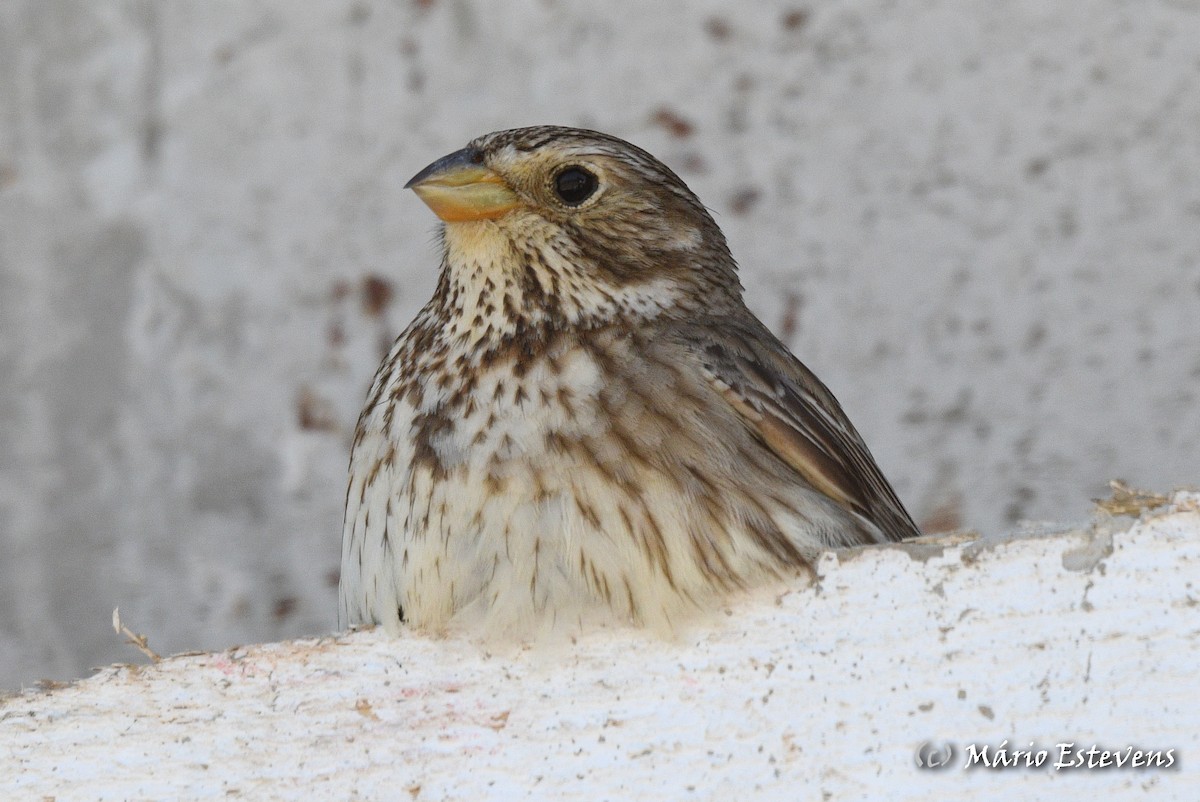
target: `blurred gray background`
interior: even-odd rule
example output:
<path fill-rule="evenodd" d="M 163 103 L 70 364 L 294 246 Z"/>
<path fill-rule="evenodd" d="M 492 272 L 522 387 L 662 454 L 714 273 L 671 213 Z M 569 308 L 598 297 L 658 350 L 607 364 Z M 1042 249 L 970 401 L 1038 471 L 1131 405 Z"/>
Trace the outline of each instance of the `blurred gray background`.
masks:
<path fill-rule="evenodd" d="M 428 0 L 129 1 L 2 0 L 0 13 L 0 688 L 84 674 L 91 665 L 138 658 L 109 628 L 113 606 L 162 653 L 327 632 L 335 627 L 341 510 L 351 429 L 380 354 L 432 291 L 435 280 L 434 218 L 402 184 L 426 163 L 493 129 L 548 122 L 597 127 L 641 144 L 673 167 L 715 212 L 741 264 L 750 305 L 836 392 L 915 515 L 933 530 L 966 524 L 994 534 L 1024 519 L 1081 519 L 1112 477 L 1157 489 L 1200 481 L 1200 1 L 880 0 L 757 3 Z"/>

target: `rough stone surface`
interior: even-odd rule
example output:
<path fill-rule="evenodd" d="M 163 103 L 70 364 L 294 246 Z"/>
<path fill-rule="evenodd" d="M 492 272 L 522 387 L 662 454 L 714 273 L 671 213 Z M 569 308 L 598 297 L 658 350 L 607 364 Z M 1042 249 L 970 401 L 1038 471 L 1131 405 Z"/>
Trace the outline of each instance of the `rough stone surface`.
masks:
<path fill-rule="evenodd" d="M 866 548 L 822 557 L 817 584 L 741 600 L 716 621 L 702 622 L 673 643 L 631 630 L 599 632 L 557 647 L 491 652 L 472 642 L 360 633 L 172 658 L 154 666 L 114 667 L 70 686 L 0 698 L 0 789 L 5 799 L 478 799 L 781 800 L 812 799 L 1196 799 L 1200 712 L 1180 690 L 1193 687 L 1200 626 L 1196 579 L 1200 556 L 1200 492 L 1143 512 L 1139 520 L 1102 516 L 1090 525 L 985 542 L 954 536 L 924 544 Z M 986 748 L 991 762 L 999 749 L 1046 751 L 1039 767 L 963 768 Z M 940 771 L 920 770 L 915 761 L 949 754 L 952 762 Z M 1129 768 L 1135 749 L 1154 754 L 1159 768 Z M 1071 766 L 1081 753 L 1099 769 Z"/>
<path fill-rule="evenodd" d="M 333 629 L 342 491 L 350 430 L 381 350 L 432 291 L 431 215 L 401 185 L 419 168 L 485 130 L 546 121 L 598 127 L 640 143 L 675 167 L 717 214 L 740 261 L 751 305 L 838 394 L 916 516 L 938 529 L 966 523 L 993 534 L 1024 518 L 1076 519 L 1114 476 L 1148 487 L 1195 483 L 1200 475 L 1200 358 L 1196 323 L 1200 297 L 1200 1 L 1039 2 L 842 0 L 830 3 L 637 2 L 430 0 L 273 0 L 269 2 L 10 0 L 0 4 L 0 687 L 77 675 L 120 654 L 106 624 L 113 605 L 170 651 L 317 634 Z"/>

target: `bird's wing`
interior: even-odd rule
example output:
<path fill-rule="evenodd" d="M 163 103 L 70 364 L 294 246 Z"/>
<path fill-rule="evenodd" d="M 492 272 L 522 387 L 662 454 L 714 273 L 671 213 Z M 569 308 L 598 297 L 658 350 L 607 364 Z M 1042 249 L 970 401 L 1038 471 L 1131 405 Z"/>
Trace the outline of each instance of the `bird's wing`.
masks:
<path fill-rule="evenodd" d="M 720 339 L 705 338 L 697 354 L 709 382 L 739 415 L 754 435 L 806 482 L 850 512 L 874 524 L 887 540 L 900 540 L 921 534 L 832 393 L 764 327 L 747 328 L 727 323 L 720 327 Z"/>

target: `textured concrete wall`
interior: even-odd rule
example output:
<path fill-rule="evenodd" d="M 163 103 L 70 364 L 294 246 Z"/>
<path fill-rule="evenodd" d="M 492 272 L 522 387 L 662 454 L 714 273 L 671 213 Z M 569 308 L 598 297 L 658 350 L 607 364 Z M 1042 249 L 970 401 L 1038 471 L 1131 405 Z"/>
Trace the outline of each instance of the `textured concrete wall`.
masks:
<path fill-rule="evenodd" d="M 997 531 L 1022 518 L 1077 518 L 1110 477 L 1161 487 L 1200 480 L 1200 1 L 1161 0 L 1061 3 L 970 0 L 714 3 L 279 0 L 264 2 L 6 0 L 0 17 L 0 686 L 77 674 L 120 653 L 107 624 L 113 605 L 166 652 L 322 632 L 333 628 L 341 503 L 350 430 L 381 349 L 428 296 L 434 283 L 433 218 L 401 185 L 418 168 L 486 130 L 544 121 L 595 126 L 638 142 L 675 167 L 717 214 L 742 265 L 750 303 L 838 394 L 918 518 Z"/>

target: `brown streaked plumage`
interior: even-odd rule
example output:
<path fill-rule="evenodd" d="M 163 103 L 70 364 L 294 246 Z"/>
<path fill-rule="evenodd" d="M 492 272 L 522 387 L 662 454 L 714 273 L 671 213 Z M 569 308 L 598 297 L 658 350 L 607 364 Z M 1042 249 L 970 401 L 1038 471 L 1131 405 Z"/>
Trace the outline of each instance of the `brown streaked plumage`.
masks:
<path fill-rule="evenodd" d="M 397 341 L 376 376 L 354 438 L 343 540 L 341 622 L 438 630 L 460 623 L 518 635 L 550 625 L 616 621 L 670 627 L 689 612 L 718 604 L 727 594 L 803 570 L 825 548 L 900 540 L 920 533 L 830 391 L 749 312 L 723 235 L 701 203 L 673 172 L 636 146 L 596 131 L 537 126 L 489 134 L 424 169 L 409 184 L 444 221 L 442 273 L 434 296 Z"/>

